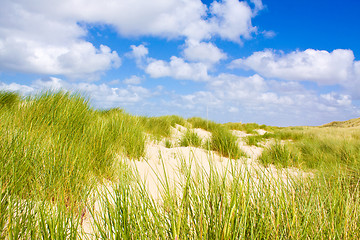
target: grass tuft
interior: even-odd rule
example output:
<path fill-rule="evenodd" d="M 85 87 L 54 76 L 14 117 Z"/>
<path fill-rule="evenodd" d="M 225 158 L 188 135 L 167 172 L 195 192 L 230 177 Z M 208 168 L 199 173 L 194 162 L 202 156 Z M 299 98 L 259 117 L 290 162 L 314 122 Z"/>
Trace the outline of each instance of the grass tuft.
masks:
<path fill-rule="evenodd" d="M 21 98 L 18 94 L 14 92 L 10 92 L 0 91 L 0 111 L 2 107 L 3 108 L 11 108 L 15 106 L 20 102 Z"/>
<path fill-rule="evenodd" d="M 256 129 L 261 129 L 269 131 L 271 131 L 275 129 L 277 129 L 277 127 L 272 127 L 264 125 L 260 125 L 256 123 L 225 123 L 224 126 L 225 126 L 232 130 L 236 130 L 243 131 L 249 134 L 257 134 Z"/>
<path fill-rule="evenodd" d="M 211 150 L 215 151 L 222 155 L 233 159 L 237 159 L 243 156 L 246 156 L 244 152 L 242 152 L 238 145 L 237 141 L 237 137 L 236 137 L 226 128 L 222 127 L 218 127 L 217 129 L 212 132 L 212 136 L 209 145 Z"/>
<path fill-rule="evenodd" d="M 200 138 L 196 132 L 189 130 L 187 130 L 180 140 L 180 146 L 187 147 L 187 146 L 200 147 L 202 142 L 201 138 Z"/>
<path fill-rule="evenodd" d="M 259 159 L 266 167 L 270 164 L 274 164 L 278 166 L 284 167 L 293 166 L 297 166 L 298 163 L 299 165 L 299 157 L 291 151 L 287 145 L 277 142 L 271 146 L 270 147 L 265 149 Z"/>

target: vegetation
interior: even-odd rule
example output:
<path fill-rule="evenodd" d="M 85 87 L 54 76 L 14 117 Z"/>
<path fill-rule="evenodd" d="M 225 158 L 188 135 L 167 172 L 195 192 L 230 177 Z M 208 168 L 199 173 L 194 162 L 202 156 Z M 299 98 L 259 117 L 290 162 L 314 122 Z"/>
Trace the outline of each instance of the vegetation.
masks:
<path fill-rule="evenodd" d="M 345 121 L 336 121 L 326 124 L 325 124 L 320 127 L 339 127 L 343 128 L 350 127 L 359 127 L 360 125 L 360 118 L 355 118 L 357 119 L 352 119 Z"/>
<path fill-rule="evenodd" d="M 157 204 L 136 179 L 132 180 L 127 176 L 115 187 L 114 196 L 103 195 L 103 201 L 105 210 L 97 220 L 96 239 L 321 239 L 325 238 L 348 239 L 357 239 L 360 235 L 357 227 L 360 222 L 359 189 L 344 192 L 343 188 L 349 183 L 342 181 L 340 176 L 335 177 L 332 181 L 328 181 L 320 175 L 314 179 L 304 178 L 300 180 L 294 179 L 289 183 L 273 178 L 264 178 L 264 175 L 251 173 L 251 169 L 241 171 L 239 166 L 234 161 L 234 165 L 230 166 L 228 175 L 222 175 L 215 168 L 211 168 L 209 175 L 201 172 L 195 177 L 190 174 L 190 166 L 186 167 L 183 180 L 180 185 L 181 197 L 168 185 L 164 184 L 162 200 L 163 204 Z"/>
<path fill-rule="evenodd" d="M 221 125 L 212 121 L 203 119 L 198 117 L 193 117 L 188 119 L 187 118 L 187 122 L 189 122 L 193 128 L 200 128 L 205 130 L 211 132 L 218 128 Z"/>
<path fill-rule="evenodd" d="M 203 118 L 194 117 L 186 120 L 191 124 L 193 128 L 201 128 L 212 133 L 211 140 L 205 143 L 204 146 L 205 149 L 212 150 L 217 152 L 221 155 L 235 159 L 237 159 L 245 155 L 240 149 L 237 143 L 237 139 L 229 130 L 226 126 L 210 121 L 202 119 Z"/>
<path fill-rule="evenodd" d="M 77 202 L 87 193 L 87 187 L 92 186 L 94 177 L 107 178 L 114 178 L 112 167 L 115 163 L 115 155 L 121 153 L 131 158 L 140 158 L 144 153 L 145 138 L 137 119 L 121 111 L 98 112 L 91 109 L 85 99 L 78 95 L 71 95 L 67 93 L 60 92 L 56 93 L 46 93 L 25 99 L 11 108 L 1 108 L 0 113 L 0 170 L 0 177 L 1 189 L 7 189 L 12 194 L 27 198 L 40 197 L 40 199 L 55 199 L 60 196 L 70 202 Z"/>
<path fill-rule="evenodd" d="M 149 117 L 141 117 L 139 118 L 142 126 L 145 128 L 145 131 L 153 136 L 157 139 L 160 139 L 164 137 L 170 137 L 171 135 L 171 127 L 175 127 L 177 125 L 176 124 L 184 126 L 186 123 L 185 119 L 182 118 L 178 116 L 172 115 L 168 116 L 154 117 L 147 118 Z"/>
<path fill-rule="evenodd" d="M 360 166 L 360 128 L 323 128 L 315 127 L 311 128 L 307 127 L 307 128 L 284 129 L 274 134 L 274 138 L 281 140 L 288 140 L 283 143 L 284 148 L 288 149 L 289 155 L 292 159 L 295 155 L 298 160 L 294 161 L 287 159 L 290 161 L 279 161 L 282 162 L 293 162 L 291 166 L 299 167 L 299 165 L 306 168 L 315 169 L 327 169 L 332 166 L 335 168 L 339 167 L 340 165 L 345 168 L 351 167 L 351 168 Z M 260 160 L 269 161 L 275 161 L 279 162 L 276 153 L 277 149 L 271 146 L 269 149 L 265 150 L 263 154 L 264 158 L 260 158 Z M 273 160 L 263 160 L 271 155 L 273 155 Z"/>
<path fill-rule="evenodd" d="M 249 124 L 220 124 L 199 118 L 184 119 L 176 116 L 152 117 L 139 117 L 130 115 L 120 109 L 112 109 L 103 111 L 92 109 L 85 98 L 79 95 L 62 92 L 52 93 L 48 92 L 24 98 L 15 93 L 0 91 L 0 239 L 226 239 L 360 239 L 360 211 L 360 127 L 338 127 L 309 127 L 278 128 Z M 234 160 L 244 155 L 239 148 L 236 138 L 229 129 L 253 132 L 253 136 L 245 138 L 248 144 L 255 145 L 268 138 L 272 142 L 259 159 L 266 167 L 272 164 L 279 168 L 295 167 L 304 175 L 289 175 L 282 177 L 269 174 L 269 168 L 245 168 L 241 161 L 231 161 L 225 172 L 218 171 L 209 157 L 210 168 L 207 173 L 203 168 L 195 169 L 191 163 L 182 162 L 181 181 L 174 187 L 166 179 L 162 180 L 160 199 L 154 199 L 136 173 L 124 159 L 142 159 L 145 153 L 146 136 L 150 135 L 157 139 L 167 139 L 167 147 L 172 147 L 169 139 L 171 130 L 176 124 L 209 130 L 213 135 L 204 146 Z M 201 140 L 195 132 L 187 131 L 182 139 L 183 145 L 200 146 Z M 86 213 L 94 218 L 92 236 L 83 232 L 83 220 Z M 271 132 L 264 135 L 254 134 L 253 130 L 261 128 Z M 97 212 L 94 207 L 94 193 L 102 211 Z"/>
<path fill-rule="evenodd" d="M 248 145 L 259 146 L 259 142 L 260 143 L 266 140 L 267 139 L 276 137 L 275 136 L 275 135 L 271 133 L 266 133 L 262 135 L 258 134 L 250 135 L 245 137 L 244 140 Z"/>
<path fill-rule="evenodd" d="M 237 141 L 237 139 L 227 128 L 223 127 L 218 127 L 217 129 L 213 130 L 211 140 L 209 145 L 211 150 L 215 151 L 226 157 L 228 157 L 232 159 L 238 159 L 246 154 L 242 152 L 239 147 Z"/>
<path fill-rule="evenodd" d="M 276 143 L 272 145 L 263 152 L 260 158 L 260 160 L 263 164 L 267 166 L 271 164 L 277 165 L 281 167 L 298 166 L 299 160 L 299 156 L 293 153 L 289 148 L 287 144 L 281 144 L 280 142 L 276 142 Z"/>
<path fill-rule="evenodd" d="M 277 129 L 277 127 L 272 127 L 264 125 L 260 125 L 256 123 L 227 123 L 223 125 L 225 126 L 232 130 L 236 130 L 243 131 L 249 134 L 257 134 L 254 130 L 259 129 L 268 130 L 266 131 L 271 131 L 275 129 Z"/>
<path fill-rule="evenodd" d="M 181 146 L 188 147 L 186 146 L 200 147 L 202 142 L 202 140 L 198 135 L 197 133 L 193 131 L 187 130 L 183 136 L 180 140 L 180 146 Z"/>

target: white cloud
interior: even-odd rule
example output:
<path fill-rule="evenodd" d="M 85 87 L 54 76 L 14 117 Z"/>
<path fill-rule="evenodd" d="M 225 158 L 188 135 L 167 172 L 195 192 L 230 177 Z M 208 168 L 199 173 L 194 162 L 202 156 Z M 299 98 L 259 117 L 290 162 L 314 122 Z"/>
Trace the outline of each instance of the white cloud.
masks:
<path fill-rule="evenodd" d="M 119 68 L 121 61 L 116 51 L 111 51 L 108 47 L 101 45 L 99 49 L 96 49 L 90 42 L 79 42 L 64 46 L 42 45 L 40 43 L 29 41 L 13 41 L 11 38 L 4 41 L 0 40 L 0 70 L 6 70 L 30 73 L 51 74 L 63 74 L 72 77 L 82 77 L 90 74 L 104 71 L 112 68 Z"/>
<path fill-rule="evenodd" d="M 233 68 L 238 68 L 251 69 L 266 77 L 273 77 L 286 80 L 299 81 L 312 81 L 322 85 L 332 85 L 336 84 L 345 85 L 352 84 L 360 79 L 354 68 L 358 63 L 354 59 L 354 55 L 351 50 L 337 49 L 331 52 L 309 49 L 302 51 L 297 51 L 286 54 L 269 50 L 254 53 L 247 58 L 234 60 L 230 66 Z"/>
<path fill-rule="evenodd" d="M 183 54 L 186 60 L 193 61 L 201 62 L 205 64 L 211 65 L 216 63 L 222 60 L 227 58 L 226 54 L 224 53 L 212 43 L 200 42 L 191 40 L 187 40 L 185 46 L 186 46 L 183 52 Z"/>
<path fill-rule="evenodd" d="M 263 123 L 277 125 L 289 125 L 289 123 L 297 125 L 318 125 L 331 121 L 331 119 L 348 119 L 357 116 L 359 109 L 353 105 L 352 98 L 350 95 L 331 92 L 324 94 L 319 94 L 312 90 L 307 89 L 297 82 L 288 82 L 272 80 L 267 80 L 256 74 L 248 77 L 244 77 L 231 74 L 220 74 L 207 82 L 207 90 L 198 91 L 190 94 L 174 96 L 172 101 L 169 104 L 193 113 L 206 117 L 206 109 L 209 108 L 209 116 L 218 121 L 254 121 L 259 123 Z"/>
<path fill-rule="evenodd" d="M 121 61 L 117 53 L 102 45 L 97 49 L 89 42 L 82 40 L 87 32 L 77 24 L 75 20 L 58 18 L 46 12 L 38 11 L 36 4 L 26 2 L 5 0 L 2 4 L 0 11 L 0 71 L 11 71 L 31 73 L 50 74 L 62 74 L 74 77 L 82 76 L 100 72 L 113 68 L 120 67 Z"/>
<path fill-rule="evenodd" d="M 360 111 L 353 104 L 353 99 L 350 95 L 333 92 L 319 94 L 312 90 L 307 89 L 297 82 L 290 82 L 271 80 L 267 80 L 256 74 L 252 76 L 244 77 L 231 74 L 221 74 L 215 77 L 211 77 L 206 83 L 206 89 L 198 91 L 180 94 L 175 91 L 168 91 L 160 86 L 151 90 L 138 85 L 129 85 L 125 87 L 111 87 L 106 84 L 95 84 L 86 82 L 76 83 L 67 81 L 57 78 L 39 79 L 28 85 L 23 85 L 15 83 L 6 84 L 0 82 L 0 90 L 18 91 L 24 94 L 33 94 L 45 89 L 57 90 L 62 89 L 70 91 L 83 93 L 90 98 L 93 105 L 100 108 L 119 107 L 132 108 L 138 114 L 160 114 L 176 113 L 185 116 L 202 116 L 218 121 L 254 121 L 260 123 L 279 125 L 307 125 L 322 124 L 337 119 L 347 119 L 356 117 Z M 157 99 L 158 94 L 161 94 L 161 98 Z"/>
<path fill-rule="evenodd" d="M 172 77 L 176 79 L 182 80 L 205 81 L 209 79 L 207 71 L 208 69 L 206 65 L 202 63 L 187 63 L 181 58 L 174 56 L 170 57 L 170 62 L 166 62 L 162 60 L 149 60 L 150 62 L 146 68 L 145 71 L 153 78 L 168 77 Z"/>
<path fill-rule="evenodd" d="M 244 1 L 232 0 L 214 1 L 209 8 L 199 0 L 135 0 L 131 1 L 69 0 L 56 1 L 52 0 L 36 0 L 32 1 L 18 0 L 4 0 L 1 5 L 0 14 L 0 71 L 9 71 L 46 74 L 52 75 L 57 74 L 75 77 L 82 77 L 119 67 L 121 63 L 118 53 L 105 46 L 96 47 L 85 39 L 87 32 L 86 28 L 87 24 L 99 24 L 112 25 L 121 36 L 150 36 L 170 38 L 183 38 L 199 42 L 198 46 L 188 46 L 200 52 L 206 49 L 210 50 L 209 62 L 215 62 L 224 59 L 224 54 L 211 43 L 200 43 L 217 35 L 223 39 L 240 43 L 244 39 L 249 38 L 256 30 L 251 23 L 251 19 L 262 6 L 261 0 L 252 0 L 255 5 L 254 10 Z M 141 65 L 149 50 L 143 45 L 132 46 L 133 52 L 138 64 Z M 190 54 L 186 53 L 189 59 L 204 61 Z"/>
<path fill-rule="evenodd" d="M 130 85 L 136 85 L 140 84 L 143 78 L 140 77 L 135 75 L 132 75 L 131 77 L 124 80 L 123 83 Z"/>
<path fill-rule="evenodd" d="M 214 33 L 224 39 L 236 42 L 241 42 L 241 37 L 246 39 L 250 38 L 252 32 L 256 32 L 256 27 L 252 27 L 251 19 L 254 14 L 253 11 L 245 1 L 231 0 L 225 0 L 221 2 L 214 1 L 211 5 L 210 11 L 215 16 L 209 20 Z M 258 0 L 256 5 L 258 6 L 262 1 Z"/>
<path fill-rule="evenodd" d="M 258 11 L 263 9 L 264 7 L 264 6 L 261 0 L 250 0 L 255 6 L 255 12 L 257 13 Z"/>
<path fill-rule="evenodd" d="M 144 100 L 154 95 L 150 90 L 139 86 L 128 85 L 127 87 L 123 88 L 111 87 L 106 84 L 97 84 L 85 82 L 73 83 L 75 82 L 68 82 L 58 78 L 50 77 L 49 78 L 36 80 L 29 85 L 22 85 L 15 83 L 7 84 L 0 82 L 0 90 L 13 91 L 26 95 L 33 94 L 46 90 L 50 90 L 54 91 L 63 90 L 73 92 L 78 92 L 82 93 L 86 96 L 89 96 L 94 105 L 95 106 L 101 108 L 117 107 L 121 106 L 130 105 L 136 103 L 144 102 Z"/>
<path fill-rule="evenodd" d="M 326 103 L 330 104 L 334 106 L 340 106 L 338 107 L 345 106 L 343 107 L 351 106 L 352 102 L 351 97 L 350 95 L 346 95 L 340 94 L 334 92 L 330 92 L 332 93 L 322 94 L 319 96 L 324 99 L 326 102 Z"/>
<path fill-rule="evenodd" d="M 268 31 L 265 30 L 261 32 L 264 36 L 266 38 L 274 38 L 276 35 L 277 34 L 273 31 L 272 30 Z"/>
<path fill-rule="evenodd" d="M 127 56 L 128 56 L 135 59 L 136 63 L 139 67 L 144 67 L 144 65 L 146 61 L 148 53 L 148 48 L 143 45 L 145 44 L 141 44 L 138 46 L 133 45 L 129 46 L 131 47 L 132 51 L 127 54 Z"/>
<path fill-rule="evenodd" d="M 59 22 L 63 22 L 73 23 L 77 21 L 81 21 L 91 23 L 103 23 L 113 25 L 121 35 L 128 36 L 137 36 L 148 35 L 168 37 L 174 37 L 185 36 L 192 39 L 200 40 L 208 37 L 211 35 L 218 35 L 226 39 L 233 41 L 238 41 L 240 36 L 247 36 L 252 30 L 251 22 L 252 12 L 262 9 L 262 0 L 252 0 L 255 6 L 254 10 L 244 1 L 232 0 L 225 0 L 220 2 L 214 1 L 209 9 L 199 0 L 149 0 L 115 1 L 113 0 L 105 2 L 97 0 L 65 0 L 61 1 L 49 0 L 37 0 L 32 2 L 21 0 L 5 0 L 5 9 L 12 11 L 19 8 L 40 18 L 53 20 L 54 24 Z M 197 38 L 198 32 L 204 32 Z"/>
<path fill-rule="evenodd" d="M 30 94 L 34 92 L 34 88 L 30 86 L 18 84 L 16 83 L 5 84 L 7 83 L 0 82 L 0 90 L 5 91 L 15 92 L 19 92 L 28 95 L 26 94 Z"/>

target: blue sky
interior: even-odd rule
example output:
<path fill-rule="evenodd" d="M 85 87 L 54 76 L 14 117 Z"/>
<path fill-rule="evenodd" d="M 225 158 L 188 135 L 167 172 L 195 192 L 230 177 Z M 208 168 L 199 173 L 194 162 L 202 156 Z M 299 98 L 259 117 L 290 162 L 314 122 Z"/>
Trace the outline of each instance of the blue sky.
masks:
<path fill-rule="evenodd" d="M 333 121 L 360 117 L 360 107 L 360 19 L 357 15 L 360 5 L 359 1 L 345 0 L 341 1 L 309 0 L 294 1 L 282 0 L 252 0 L 244 1 L 234 0 L 212 1 L 188 0 L 109 0 L 105 1 L 95 0 L 0 0 L 2 6 L 0 10 L 0 89 L 20 92 L 23 96 L 47 90 L 64 90 L 82 93 L 91 99 L 91 104 L 97 108 L 121 107 L 134 114 L 152 116 L 176 114 L 185 117 L 199 116 L 219 122 L 253 122 L 278 126 L 301 125 L 318 125 Z"/>

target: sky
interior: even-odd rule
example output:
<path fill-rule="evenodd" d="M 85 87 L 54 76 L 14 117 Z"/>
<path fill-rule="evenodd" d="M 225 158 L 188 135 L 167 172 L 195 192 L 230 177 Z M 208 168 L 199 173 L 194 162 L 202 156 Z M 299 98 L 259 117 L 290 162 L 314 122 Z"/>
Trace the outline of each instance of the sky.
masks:
<path fill-rule="evenodd" d="M 202 0 L 0 0 L 0 90 L 14 91 L 26 96 L 50 90 L 55 91 L 63 90 L 83 94 L 95 109 L 122 108 L 131 114 L 148 116 L 179 115 L 186 118 L 196 116 L 222 123 L 229 122 L 252 122 L 276 126 L 319 125 L 333 121 L 340 121 L 360 117 L 360 16 L 360 0 L 243 0 Z"/>

